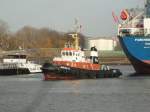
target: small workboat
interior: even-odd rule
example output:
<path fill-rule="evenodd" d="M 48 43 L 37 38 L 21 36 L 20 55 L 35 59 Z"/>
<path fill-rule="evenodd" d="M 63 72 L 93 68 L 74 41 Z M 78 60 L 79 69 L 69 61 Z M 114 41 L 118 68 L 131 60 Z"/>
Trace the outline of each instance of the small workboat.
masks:
<path fill-rule="evenodd" d="M 42 72 L 41 69 L 42 66 L 38 64 L 31 61 L 27 60 L 27 55 L 25 54 L 16 53 L 14 54 L 9 54 L 4 56 L 2 62 L 0 64 L 0 75 L 10 75 L 25 74 L 38 73 Z"/>

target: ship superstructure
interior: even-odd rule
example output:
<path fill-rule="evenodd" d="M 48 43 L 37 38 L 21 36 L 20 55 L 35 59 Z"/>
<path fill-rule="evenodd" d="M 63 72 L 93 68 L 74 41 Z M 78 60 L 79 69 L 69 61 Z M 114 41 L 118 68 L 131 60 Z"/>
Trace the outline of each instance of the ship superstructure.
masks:
<path fill-rule="evenodd" d="M 129 10 L 126 9 L 121 12 L 121 19 L 123 20 L 121 24 L 119 24 L 118 29 L 118 34 L 119 40 L 126 55 L 129 59 L 133 66 L 137 74 L 150 74 L 150 0 L 146 0 L 145 3 L 144 9 L 142 10 L 135 9 Z"/>

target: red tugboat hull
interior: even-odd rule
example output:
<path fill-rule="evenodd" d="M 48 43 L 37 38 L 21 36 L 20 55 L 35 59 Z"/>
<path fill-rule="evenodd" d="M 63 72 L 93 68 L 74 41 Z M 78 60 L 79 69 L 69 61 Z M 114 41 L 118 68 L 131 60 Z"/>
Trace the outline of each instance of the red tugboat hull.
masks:
<path fill-rule="evenodd" d="M 70 73 L 72 74 L 66 73 L 67 74 L 62 73 L 64 74 L 51 72 L 47 73 L 44 73 L 44 79 L 43 80 L 47 81 L 50 80 L 52 81 L 55 80 L 53 81 L 58 80 L 70 80 L 85 79 L 93 79 L 97 77 L 92 74 L 91 73 L 91 77 L 88 73 L 86 74 L 84 73 L 83 75 L 83 71 L 78 71 L 79 74 L 74 74 Z"/>
<path fill-rule="evenodd" d="M 58 80 L 73 80 L 78 79 L 76 77 L 69 75 L 59 75 L 55 73 L 51 73 L 53 72 L 45 74 L 44 75 L 44 79 L 42 80 L 48 81 L 49 80 L 53 81 Z"/>
<path fill-rule="evenodd" d="M 43 65 L 42 70 L 44 75 L 42 76 L 44 76 L 43 80 L 48 81 L 48 80 L 52 81 L 57 80 L 71 80 L 84 79 L 88 79 L 103 78 L 113 78 L 118 77 L 123 74 L 117 69 L 113 69 L 93 70 L 84 69 L 74 68 L 64 67 L 63 65 L 63 67 L 52 65 L 54 64 L 47 63 L 47 65 L 45 64 L 46 66 Z"/>

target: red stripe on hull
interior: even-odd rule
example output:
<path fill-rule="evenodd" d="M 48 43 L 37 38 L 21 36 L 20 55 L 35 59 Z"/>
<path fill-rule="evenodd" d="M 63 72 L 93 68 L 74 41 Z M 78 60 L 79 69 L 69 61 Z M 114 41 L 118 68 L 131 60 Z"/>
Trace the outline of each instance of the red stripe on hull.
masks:
<path fill-rule="evenodd" d="M 60 66 L 64 66 L 74 68 L 76 68 L 88 70 L 100 70 L 100 65 L 99 64 L 95 64 L 84 62 L 76 62 L 62 61 L 54 61 L 53 63 Z"/>
<path fill-rule="evenodd" d="M 143 60 L 144 63 L 150 64 L 150 60 Z"/>
<path fill-rule="evenodd" d="M 54 73 L 47 73 L 49 74 L 44 74 L 44 79 L 45 81 L 52 80 L 71 80 L 78 79 L 72 75 L 66 75 L 62 76 Z"/>

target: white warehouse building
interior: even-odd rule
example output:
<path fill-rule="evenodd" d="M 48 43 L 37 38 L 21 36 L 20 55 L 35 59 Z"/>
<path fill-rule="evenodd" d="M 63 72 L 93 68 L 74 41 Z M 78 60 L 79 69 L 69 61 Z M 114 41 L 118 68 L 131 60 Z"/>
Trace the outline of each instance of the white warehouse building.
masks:
<path fill-rule="evenodd" d="M 102 37 L 104 38 L 101 37 L 99 38 L 88 38 L 87 44 L 87 48 L 90 49 L 91 47 L 96 46 L 97 49 L 99 50 L 106 51 L 104 50 L 111 51 L 115 49 L 113 48 L 115 48 L 117 44 L 116 39 L 112 38 L 108 38 Z"/>

